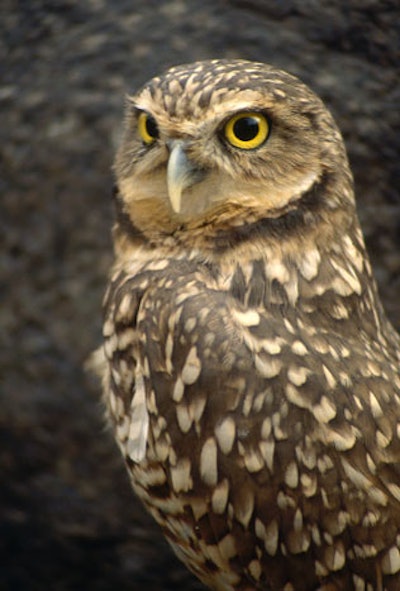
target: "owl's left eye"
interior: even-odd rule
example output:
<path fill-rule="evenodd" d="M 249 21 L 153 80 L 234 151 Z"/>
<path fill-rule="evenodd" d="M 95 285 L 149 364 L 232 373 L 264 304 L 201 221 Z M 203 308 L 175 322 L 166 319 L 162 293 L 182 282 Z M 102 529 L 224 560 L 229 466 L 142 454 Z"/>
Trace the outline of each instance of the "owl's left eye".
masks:
<path fill-rule="evenodd" d="M 142 111 L 138 118 L 138 129 L 140 136 L 144 143 L 148 145 L 154 142 L 159 136 L 159 132 L 157 124 L 154 118 L 148 113 Z"/>
<path fill-rule="evenodd" d="M 249 150 L 257 148 L 268 139 L 270 129 L 269 122 L 264 114 L 257 112 L 243 112 L 235 115 L 228 120 L 224 127 L 224 135 L 227 141 L 233 146 L 240 149 Z"/>

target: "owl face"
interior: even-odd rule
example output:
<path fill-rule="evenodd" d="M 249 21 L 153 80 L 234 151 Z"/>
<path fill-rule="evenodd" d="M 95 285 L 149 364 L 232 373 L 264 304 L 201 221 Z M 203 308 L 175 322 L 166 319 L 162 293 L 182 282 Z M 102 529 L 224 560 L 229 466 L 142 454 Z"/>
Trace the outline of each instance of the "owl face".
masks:
<path fill-rule="evenodd" d="M 289 204 L 293 206 L 327 174 L 334 175 L 336 170 L 346 167 L 346 158 L 339 133 L 329 114 L 319 99 L 304 85 L 292 76 L 266 65 L 241 61 L 214 60 L 172 68 L 162 76 L 153 79 L 136 95 L 129 98 L 124 136 L 115 164 L 117 179 L 126 210 L 139 226 L 158 217 L 159 223 L 171 226 L 195 219 L 199 220 L 235 208 L 257 211 L 260 216 L 275 216 Z"/>

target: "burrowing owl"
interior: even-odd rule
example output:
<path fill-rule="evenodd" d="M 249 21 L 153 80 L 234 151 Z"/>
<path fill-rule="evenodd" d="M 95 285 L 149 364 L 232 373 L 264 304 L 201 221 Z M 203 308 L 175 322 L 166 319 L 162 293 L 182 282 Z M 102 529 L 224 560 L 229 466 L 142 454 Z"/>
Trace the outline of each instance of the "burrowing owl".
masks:
<path fill-rule="evenodd" d="M 355 211 L 352 179 L 341 135 L 323 103 L 299 80 L 270 66 L 242 61 L 213 60 L 175 67 L 150 81 L 128 102 L 124 137 L 115 161 L 117 221 L 114 230 L 116 259 L 105 302 L 103 384 L 116 435 L 136 492 L 161 527 L 179 558 L 210 588 L 221 591 L 396 591 L 400 590 L 400 342 L 382 311 Z"/>

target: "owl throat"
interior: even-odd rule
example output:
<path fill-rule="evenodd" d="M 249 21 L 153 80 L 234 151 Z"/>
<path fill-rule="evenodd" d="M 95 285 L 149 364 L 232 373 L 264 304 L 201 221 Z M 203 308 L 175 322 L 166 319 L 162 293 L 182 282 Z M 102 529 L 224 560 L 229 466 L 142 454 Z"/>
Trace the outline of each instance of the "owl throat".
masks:
<path fill-rule="evenodd" d="M 269 308 L 289 319 L 291 315 L 297 320 L 303 317 L 317 327 L 332 329 L 332 322 L 356 333 L 360 324 L 373 336 L 377 331 L 383 336 L 390 328 L 380 302 L 362 235 L 352 202 L 328 202 L 320 197 L 327 187 L 328 180 L 323 178 L 299 199 L 265 216 L 259 210 L 232 206 L 224 209 L 203 220 L 179 224 L 172 229 L 160 220 L 156 231 L 148 231 L 140 225 L 135 225 L 124 209 L 123 202 L 116 193 L 117 222 L 114 229 L 114 239 L 120 271 L 134 259 L 136 268 L 145 268 L 148 262 L 157 259 L 167 260 L 170 265 L 180 261 L 190 262 L 194 269 L 204 272 L 217 289 L 226 291 L 246 309 Z"/>
<path fill-rule="evenodd" d="M 325 172 L 303 193 L 294 193 L 291 198 L 285 198 L 280 205 L 276 197 L 272 198 L 267 195 L 262 199 L 258 196 L 242 198 L 234 196 L 205 207 L 201 213 L 178 214 L 173 211 L 167 199 L 150 196 L 138 200 L 122 182 L 121 191 L 116 184 L 114 191 L 114 198 L 116 209 L 116 240 L 130 240 L 136 245 L 141 244 L 153 248 L 163 248 L 166 243 L 170 245 L 175 241 L 179 248 L 191 248 L 196 245 L 201 249 L 221 252 L 258 237 L 267 240 L 279 241 L 297 232 L 310 231 L 307 226 L 319 224 L 320 211 L 326 208 L 340 209 L 346 206 L 346 199 L 331 198 L 336 180 L 334 174 Z"/>

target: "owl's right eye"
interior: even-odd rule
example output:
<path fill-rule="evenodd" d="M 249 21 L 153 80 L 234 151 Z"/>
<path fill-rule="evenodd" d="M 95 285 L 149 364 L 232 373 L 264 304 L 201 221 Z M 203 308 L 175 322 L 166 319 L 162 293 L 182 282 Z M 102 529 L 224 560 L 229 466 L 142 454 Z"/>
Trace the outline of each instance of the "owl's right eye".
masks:
<path fill-rule="evenodd" d="M 152 144 L 159 136 L 159 132 L 157 124 L 155 119 L 149 113 L 142 111 L 138 118 L 138 130 L 141 138 L 146 145 Z"/>

